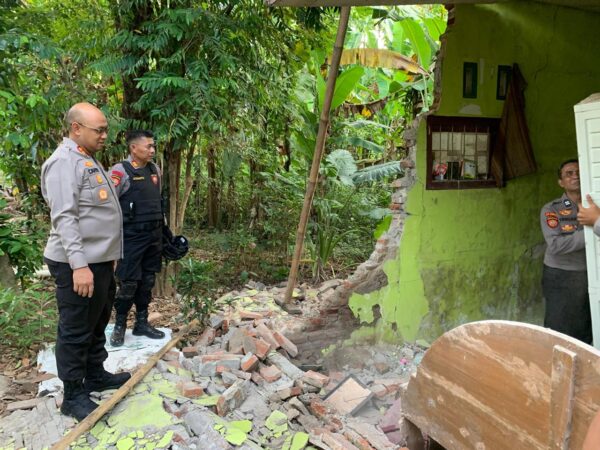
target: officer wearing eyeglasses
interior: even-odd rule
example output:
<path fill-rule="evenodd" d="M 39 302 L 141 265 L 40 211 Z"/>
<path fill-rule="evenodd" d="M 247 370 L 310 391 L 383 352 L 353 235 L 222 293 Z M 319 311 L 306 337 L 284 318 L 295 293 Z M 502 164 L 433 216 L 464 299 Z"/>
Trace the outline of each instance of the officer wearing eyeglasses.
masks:
<path fill-rule="evenodd" d="M 155 274 L 161 271 L 162 255 L 162 226 L 164 222 L 161 201 L 161 175 L 158 166 L 152 161 L 156 151 L 153 133 L 145 130 L 135 130 L 127 132 L 126 139 L 130 155 L 127 159 L 113 166 L 110 173 L 123 211 L 124 235 L 124 257 L 118 264 L 116 272 L 118 283 L 118 289 L 115 302 L 116 321 L 110 340 L 112 346 L 121 346 L 124 342 L 129 310 L 135 305 L 136 311 L 136 320 L 133 329 L 133 335 L 144 336 L 154 339 L 161 339 L 166 335 L 148 323 L 148 310 L 155 281 Z"/>
<path fill-rule="evenodd" d="M 548 203 L 542 208 L 540 218 L 542 232 L 547 245 L 544 257 L 542 288 L 545 301 L 545 309 L 544 326 L 576 338 L 588 344 L 592 344 L 592 330 L 588 291 L 585 246 L 583 228 L 577 217 L 579 211 L 578 206 L 581 202 L 579 167 L 577 159 L 570 159 L 561 164 L 558 171 L 558 183 L 564 191 L 561 197 Z"/>
<path fill-rule="evenodd" d="M 88 103 L 78 103 L 69 110 L 66 116 L 68 135 L 42 166 L 41 183 L 42 193 L 50 208 L 51 230 L 44 252 L 44 258 L 50 272 L 56 281 L 56 296 L 59 315 L 56 349 L 55 353 L 59 378 L 64 384 L 64 399 L 60 411 L 81 421 L 98 406 L 88 398 L 90 392 L 118 388 L 130 378 L 130 373 L 111 374 L 104 369 L 103 364 L 108 355 L 105 346 L 105 329 L 110 317 L 115 293 L 114 262 L 122 258 L 122 213 L 115 190 L 107 174 L 95 156 L 104 147 L 107 136 L 107 121 L 102 111 Z"/>

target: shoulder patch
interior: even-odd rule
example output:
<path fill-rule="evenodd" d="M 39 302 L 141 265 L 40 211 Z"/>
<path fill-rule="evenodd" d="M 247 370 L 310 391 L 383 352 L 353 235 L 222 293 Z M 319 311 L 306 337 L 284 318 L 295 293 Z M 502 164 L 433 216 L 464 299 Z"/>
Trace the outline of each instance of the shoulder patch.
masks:
<path fill-rule="evenodd" d="M 558 215 L 554 212 L 546 212 L 545 215 L 548 218 L 558 218 Z"/>
<path fill-rule="evenodd" d="M 118 170 L 113 169 L 111 172 L 111 177 L 114 176 L 119 176 L 117 177 L 122 178 L 124 175 L 124 173 Z"/>
<path fill-rule="evenodd" d="M 559 223 L 557 217 L 547 217 L 546 222 L 547 226 L 553 229 L 558 227 Z"/>

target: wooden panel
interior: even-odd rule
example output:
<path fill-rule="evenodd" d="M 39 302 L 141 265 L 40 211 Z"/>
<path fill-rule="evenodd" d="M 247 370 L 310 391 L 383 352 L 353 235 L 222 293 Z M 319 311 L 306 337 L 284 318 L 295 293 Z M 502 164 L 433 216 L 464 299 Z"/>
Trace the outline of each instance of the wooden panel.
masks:
<path fill-rule="evenodd" d="M 570 437 L 573 405 L 575 374 L 576 353 L 558 345 L 553 348 L 553 358 L 551 380 L 550 409 L 550 416 L 549 449 L 554 450 L 567 450 Z"/>
<path fill-rule="evenodd" d="M 569 337 L 545 328 L 522 323 L 499 321 L 485 321 L 463 325 L 443 335 L 428 350 L 414 377 L 410 380 L 403 405 L 406 417 L 447 449 L 510 450 L 548 449 L 552 407 L 559 397 L 562 384 L 558 382 L 553 387 L 552 378 L 555 346 L 563 347 L 559 359 L 572 352 L 577 358 L 577 375 L 574 379 L 574 395 L 572 400 L 571 433 L 568 449 L 580 449 L 593 415 L 600 407 L 600 351 Z M 553 415 L 556 423 L 565 423 L 565 416 Z"/>

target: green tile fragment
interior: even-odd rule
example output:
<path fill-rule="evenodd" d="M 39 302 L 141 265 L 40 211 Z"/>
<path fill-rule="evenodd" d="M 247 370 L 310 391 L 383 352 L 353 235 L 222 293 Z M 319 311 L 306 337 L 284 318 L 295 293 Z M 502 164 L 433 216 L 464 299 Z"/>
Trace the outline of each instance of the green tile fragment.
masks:
<path fill-rule="evenodd" d="M 164 448 L 168 446 L 171 443 L 174 433 L 172 430 L 169 430 L 160 440 L 156 445 L 157 448 Z"/>
<path fill-rule="evenodd" d="M 134 448 L 135 442 L 131 437 L 127 437 L 117 441 L 116 446 L 117 446 L 117 450 L 129 450 Z"/>
<path fill-rule="evenodd" d="M 274 437 L 279 437 L 288 430 L 287 418 L 286 414 L 278 410 L 274 410 L 271 414 L 266 420 L 265 425 L 269 430 L 271 430 Z"/>
<path fill-rule="evenodd" d="M 193 403 L 204 406 L 208 407 L 216 405 L 220 396 L 218 395 L 207 396 L 205 395 L 206 396 L 201 396 L 200 398 L 192 400 Z"/>

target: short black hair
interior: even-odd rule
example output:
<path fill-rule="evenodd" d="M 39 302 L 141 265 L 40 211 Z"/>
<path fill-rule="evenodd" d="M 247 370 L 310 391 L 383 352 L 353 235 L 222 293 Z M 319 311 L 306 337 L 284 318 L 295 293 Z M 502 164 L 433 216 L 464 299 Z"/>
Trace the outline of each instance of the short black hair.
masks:
<path fill-rule="evenodd" d="M 129 130 L 128 132 L 127 130 L 125 137 L 126 143 L 128 148 L 131 143 L 136 140 L 143 137 L 146 138 L 154 138 L 154 136 L 152 132 L 148 130 Z"/>
<path fill-rule="evenodd" d="M 558 179 L 561 179 L 562 177 L 562 170 L 564 166 L 571 163 L 575 163 L 579 164 L 579 163 L 578 159 L 574 158 L 572 158 L 561 163 L 558 169 Z"/>

